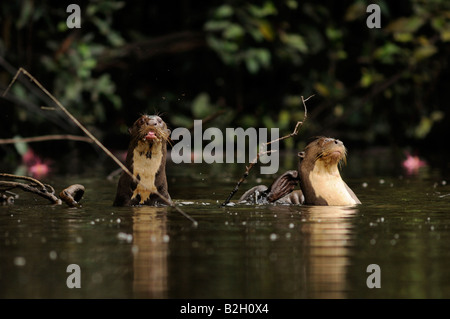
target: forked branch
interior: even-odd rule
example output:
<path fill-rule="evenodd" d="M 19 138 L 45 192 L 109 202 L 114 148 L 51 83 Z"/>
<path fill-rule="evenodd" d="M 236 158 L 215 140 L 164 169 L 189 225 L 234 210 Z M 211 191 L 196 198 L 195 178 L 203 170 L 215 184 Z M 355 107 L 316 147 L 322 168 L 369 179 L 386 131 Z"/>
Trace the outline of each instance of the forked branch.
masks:
<path fill-rule="evenodd" d="M 307 118 L 307 111 L 306 102 L 315 95 L 311 95 L 311 96 L 305 99 L 301 96 L 303 107 L 304 105 L 304 116 L 303 121 L 298 121 L 294 129 L 291 133 L 287 135 L 271 141 L 266 143 L 262 143 L 259 151 L 254 159 L 250 163 L 247 167 L 243 175 L 239 180 L 236 185 L 227 198 L 221 205 L 226 206 L 230 201 L 235 194 L 239 189 L 240 185 L 245 181 L 249 174 L 251 169 L 258 163 L 260 157 L 264 155 L 269 154 L 273 152 L 272 150 L 268 151 L 266 150 L 267 146 L 271 144 L 297 135 L 300 129 L 303 125 Z"/>

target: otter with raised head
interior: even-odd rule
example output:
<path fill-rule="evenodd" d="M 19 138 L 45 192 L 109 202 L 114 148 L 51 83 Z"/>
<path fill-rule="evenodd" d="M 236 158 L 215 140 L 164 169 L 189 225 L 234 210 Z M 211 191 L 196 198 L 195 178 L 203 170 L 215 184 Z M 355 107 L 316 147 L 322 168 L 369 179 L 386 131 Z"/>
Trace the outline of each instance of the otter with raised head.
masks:
<path fill-rule="evenodd" d="M 307 145 L 303 152 L 298 153 L 299 159 L 298 171 L 288 171 L 275 180 L 273 184 L 268 188 L 263 185 L 256 186 L 248 191 L 240 198 L 239 202 L 248 202 L 258 204 L 272 203 L 341 206 L 355 205 L 361 203 L 354 193 L 342 179 L 339 170 L 338 166 L 342 161 L 346 162 L 346 148 L 340 140 L 324 137 L 319 137 Z M 300 184 L 300 190 L 293 190 L 298 183 Z"/>
<path fill-rule="evenodd" d="M 122 172 L 118 185 L 116 195 L 113 206 L 123 206 L 146 205 L 155 206 L 161 204 L 168 204 L 158 194 L 170 201 L 170 196 L 168 192 L 168 187 L 165 168 L 166 166 L 167 141 L 169 140 L 170 132 L 165 122 L 159 116 L 153 115 L 142 115 L 133 125 L 129 130 L 130 136 L 130 141 L 125 165 L 128 169 L 139 182 L 134 181 L 126 172 Z"/>
<path fill-rule="evenodd" d="M 350 205 L 361 204 L 360 200 L 342 179 L 339 170 L 338 166 L 342 161 L 346 162 L 346 149 L 342 141 L 332 138 L 320 137 L 307 145 L 303 152 L 298 153 L 300 159 L 298 167 L 300 181 L 300 185 L 304 198 L 304 204 L 311 205 L 345 206 Z"/>

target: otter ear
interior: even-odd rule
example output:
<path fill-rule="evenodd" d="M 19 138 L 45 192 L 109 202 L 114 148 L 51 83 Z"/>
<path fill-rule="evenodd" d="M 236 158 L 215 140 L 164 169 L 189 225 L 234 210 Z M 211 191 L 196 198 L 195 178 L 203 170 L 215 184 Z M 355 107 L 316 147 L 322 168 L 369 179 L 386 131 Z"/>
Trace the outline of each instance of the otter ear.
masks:
<path fill-rule="evenodd" d="M 303 150 L 302 152 L 298 152 L 298 157 L 302 159 L 305 157 L 305 153 Z"/>
<path fill-rule="evenodd" d="M 129 127 L 128 130 L 127 130 L 130 135 L 132 134 L 132 127 Z"/>

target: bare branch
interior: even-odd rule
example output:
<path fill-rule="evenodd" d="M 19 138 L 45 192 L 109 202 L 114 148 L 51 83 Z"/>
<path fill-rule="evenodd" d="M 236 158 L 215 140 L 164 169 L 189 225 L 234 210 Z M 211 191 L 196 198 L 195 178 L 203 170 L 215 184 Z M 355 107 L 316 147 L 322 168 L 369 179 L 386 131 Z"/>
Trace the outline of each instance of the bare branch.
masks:
<path fill-rule="evenodd" d="M 297 135 L 299 130 L 307 119 L 307 111 L 306 102 L 315 95 L 312 95 L 306 99 L 303 98 L 303 96 L 301 97 L 304 108 L 304 116 L 303 121 L 298 121 L 295 127 L 293 132 L 287 135 L 269 142 L 261 144 L 261 148 L 257 155 L 250 163 L 246 168 L 246 170 L 243 175 L 239 180 L 236 185 L 227 198 L 220 206 L 226 206 L 238 190 L 240 185 L 245 181 L 249 174 L 251 169 L 255 166 L 259 159 L 263 155 L 268 154 L 273 151 L 266 151 L 266 147 L 271 144 Z"/>
<path fill-rule="evenodd" d="M 12 181 L 0 181 L 0 188 L 2 192 L 6 192 L 11 190 L 15 188 L 18 188 L 31 193 L 38 195 L 49 200 L 54 204 L 61 204 L 61 200 L 54 194 L 54 189 L 49 185 L 45 185 L 39 181 L 33 178 L 24 176 L 20 176 L 9 174 L 1 173 L 0 177 L 15 179 L 20 179 L 29 181 L 32 183 L 28 184 Z"/>
<path fill-rule="evenodd" d="M 124 171 L 138 184 L 140 184 L 147 189 L 150 190 L 152 189 L 143 183 L 144 182 L 138 180 L 119 159 L 118 159 L 91 133 L 53 96 L 38 80 L 31 75 L 28 71 L 21 67 L 17 72 L 13 79 L 2 95 L 5 96 L 19 76 L 21 72 L 28 77 L 32 81 L 59 107 L 90 139 L 99 147 L 112 159 L 118 164 L 120 168 Z M 156 193 L 159 197 L 171 207 L 174 208 L 184 216 L 185 216 L 192 221 L 194 226 L 196 226 L 197 222 L 177 207 L 175 205 L 170 199 L 166 198 L 158 192 Z"/>
<path fill-rule="evenodd" d="M 89 143 L 93 143 L 93 141 L 89 138 L 83 136 L 69 135 L 43 135 L 45 136 L 29 137 L 21 137 L 6 139 L 0 139 L 0 144 L 14 144 L 20 142 L 30 143 L 34 142 L 38 142 L 54 140 L 65 140 L 80 141 Z"/>

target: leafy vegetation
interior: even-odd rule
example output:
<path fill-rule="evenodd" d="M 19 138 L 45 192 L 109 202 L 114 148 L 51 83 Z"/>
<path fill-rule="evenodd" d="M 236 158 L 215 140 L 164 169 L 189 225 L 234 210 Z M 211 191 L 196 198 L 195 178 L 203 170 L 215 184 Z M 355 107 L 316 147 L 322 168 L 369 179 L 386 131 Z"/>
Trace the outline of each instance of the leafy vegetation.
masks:
<path fill-rule="evenodd" d="M 209 124 L 220 127 L 280 127 L 282 134 L 290 132 L 297 121 L 303 118 L 301 96 L 316 95 L 308 102 L 309 120 L 303 131 L 305 136 L 327 134 L 361 145 L 389 144 L 399 146 L 411 145 L 426 146 L 443 134 L 449 124 L 448 107 L 450 81 L 448 67 L 450 52 L 450 2 L 443 0 L 378 1 L 381 11 L 381 29 L 369 29 L 366 24 L 368 1 L 310 1 L 288 0 L 246 1 L 232 0 L 207 2 L 185 1 L 154 2 L 94 1 L 80 3 L 82 24 L 80 29 L 68 29 L 66 4 L 43 1 L 22 0 L 17 2 L 3 1 L 0 5 L 0 87 L 5 90 L 14 73 L 14 68 L 22 66 L 34 75 L 76 116 L 84 123 L 102 131 L 105 138 L 122 134 L 140 113 L 161 112 L 171 127 L 192 125 L 192 119 L 214 117 Z M 14 85 L 10 96 L 2 100 L 2 124 L 0 130 L 3 137 L 39 135 L 74 130 L 67 125 L 55 125 L 59 120 L 40 108 L 44 102 L 25 85 Z M 291 139 L 283 146 L 289 148 L 299 147 Z"/>

